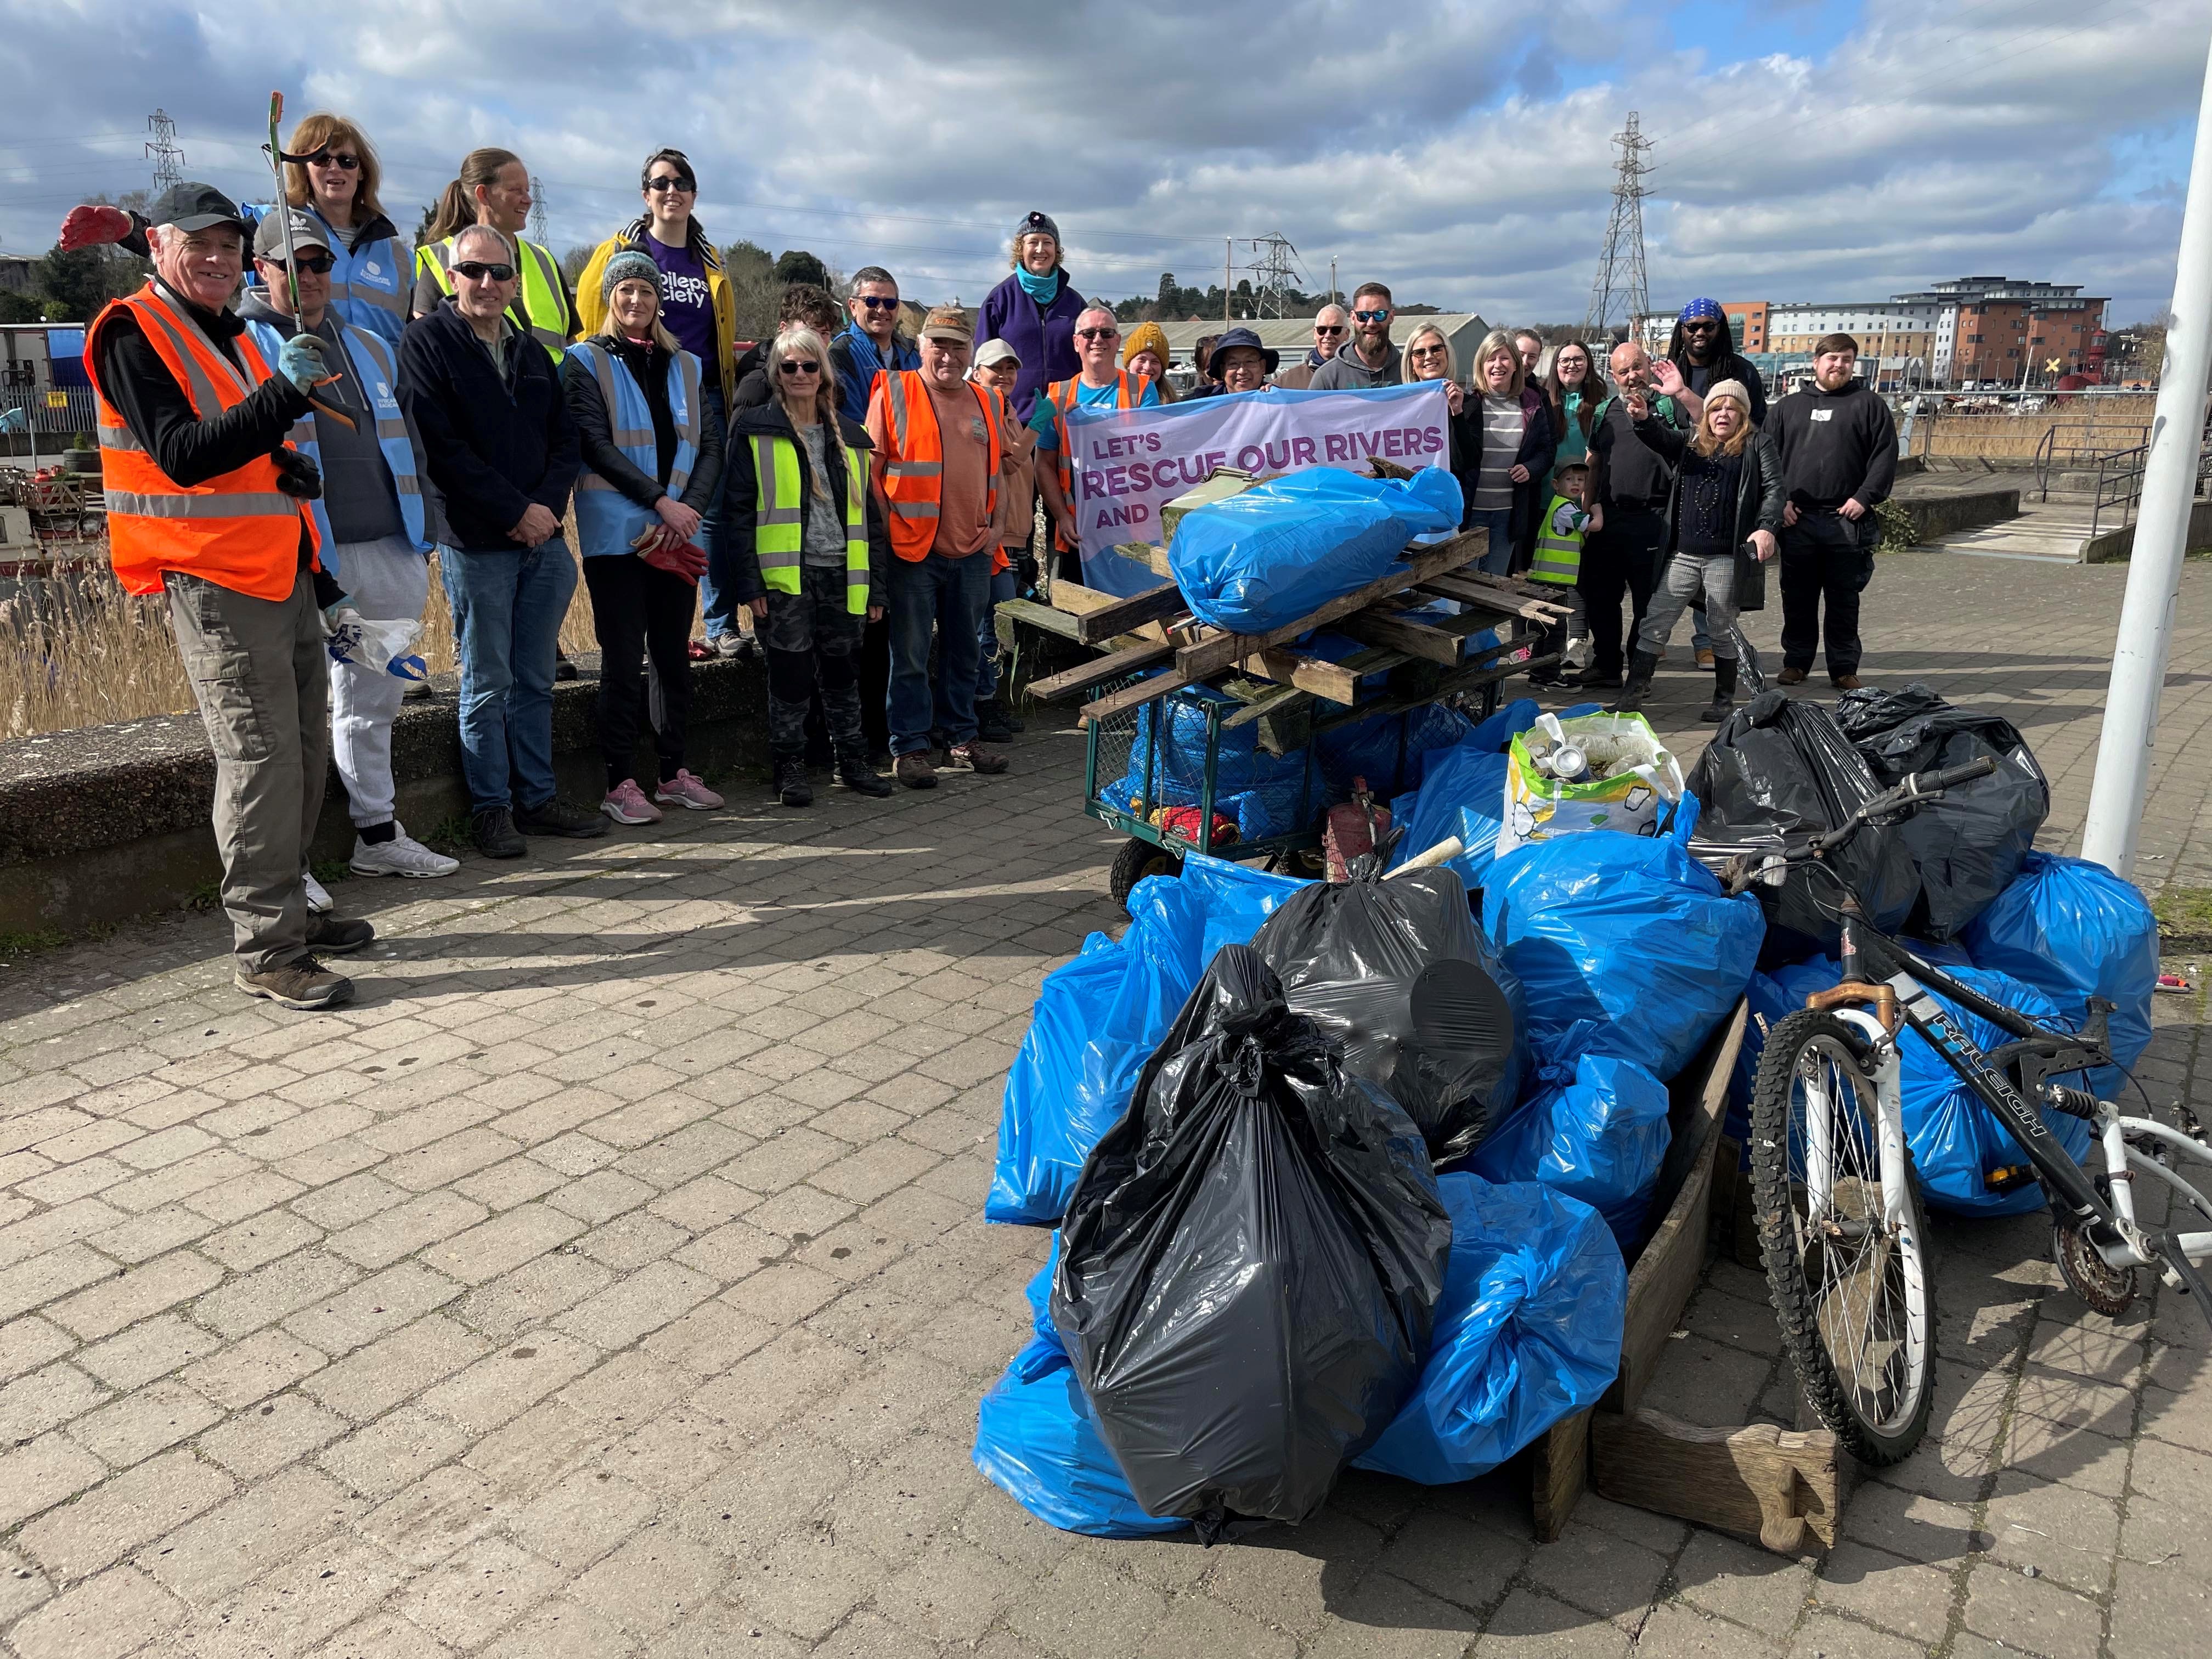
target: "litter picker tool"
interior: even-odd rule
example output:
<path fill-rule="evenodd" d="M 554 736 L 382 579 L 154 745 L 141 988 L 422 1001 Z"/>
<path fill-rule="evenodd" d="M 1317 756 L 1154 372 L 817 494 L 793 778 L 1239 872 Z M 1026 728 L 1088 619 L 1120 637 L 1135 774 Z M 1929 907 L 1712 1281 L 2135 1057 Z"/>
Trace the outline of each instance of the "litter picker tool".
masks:
<path fill-rule="evenodd" d="M 300 292 L 291 222 L 291 210 L 284 171 L 287 161 L 305 165 L 310 156 L 289 155 L 281 149 L 278 131 L 284 102 L 280 90 L 270 94 L 266 152 L 270 156 L 275 190 L 273 210 L 279 220 L 290 310 L 295 327 L 301 327 Z M 310 394 L 309 402 L 315 411 L 341 422 L 350 431 L 356 423 L 343 411 Z M 317 385 L 332 384 L 338 377 L 333 374 Z"/>

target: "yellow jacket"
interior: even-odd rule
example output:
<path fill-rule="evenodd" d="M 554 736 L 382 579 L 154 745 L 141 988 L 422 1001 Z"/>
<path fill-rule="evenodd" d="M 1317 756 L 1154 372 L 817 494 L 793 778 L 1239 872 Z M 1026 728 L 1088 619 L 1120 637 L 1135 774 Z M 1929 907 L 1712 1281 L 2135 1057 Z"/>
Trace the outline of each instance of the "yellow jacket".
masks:
<path fill-rule="evenodd" d="M 736 330 L 735 291 L 723 270 L 718 252 L 699 231 L 695 220 L 691 227 L 690 248 L 705 270 L 716 327 L 720 383 L 726 397 L 735 391 L 734 367 Z M 649 218 L 642 215 L 623 231 L 599 244 L 577 282 L 575 299 L 584 338 L 594 337 L 605 329 L 608 310 L 602 292 L 602 276 L 606 263 L 617 252 L 628 249 L 643 250 Z"/>

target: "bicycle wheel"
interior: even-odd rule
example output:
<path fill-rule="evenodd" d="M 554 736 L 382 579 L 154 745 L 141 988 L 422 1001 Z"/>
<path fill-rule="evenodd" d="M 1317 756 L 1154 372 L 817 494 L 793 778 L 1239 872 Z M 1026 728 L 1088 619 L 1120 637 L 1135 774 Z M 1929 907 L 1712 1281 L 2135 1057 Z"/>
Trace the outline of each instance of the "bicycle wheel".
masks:
<path fill-rule="evenodd" d="M 1847 1449 L 1865 1462 L 1884 1466 L 1903 1460 L 1923 1437 L 1932 1406 L 1934 1309 L 1924 1222 L 1916 1184 L 1906 1170 L 1901 1213 L 1888 1216 L 1883 1199 L 1876 1090 L 1863 1060 L 1865 1041 L 1841 1019 L 1826 1012 L 1800 1011 L 1777 1024 L 1765 1050 L 1754 1091 L 1751 1153 L 1755 1204 L 1772 1301 L 1808 1401 Z"/>

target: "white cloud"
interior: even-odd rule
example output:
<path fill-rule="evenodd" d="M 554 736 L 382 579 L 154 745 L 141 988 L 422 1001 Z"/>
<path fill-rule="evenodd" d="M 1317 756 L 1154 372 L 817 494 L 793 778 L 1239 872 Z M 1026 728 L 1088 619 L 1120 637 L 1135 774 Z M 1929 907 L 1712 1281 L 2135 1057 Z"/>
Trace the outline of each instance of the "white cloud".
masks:
<path fill-rule="evenodd" d="M 637 210 L 636 165 L 658 143 L 686 148 L 702 175 L 702 216 L 720 238 L 813 248 L 842 269 L 879 258 L 917 295 L 976 297 L 1003 274 L 1005 231 L 1032 205 L 1059 217 L 1079 281 L 1094 292 L 1149 292 L 1164 268 L 1200 283 L 1219 268 L 1222 235 L 1281 231 L 1300 246 L 1310 280 L 1382 274 L 1401 294 L 1511 319 L 1580 315 L 1608 204 L 1612 134 L 1632 107 L 1659 142 L 1647 223 L 1653 296 L 1865 297 L 1974 270 L 2084 282 L 2131 314 L 2162 307 L 2170 282 L 2179 189 L 2208 21 L 2199 0 L 1987 0 L 1953 9 L 1871 0 L 1858 27 L 1829 52 L 1737 60 L 1674 40 L 1727 35 L 1692 16 L 1619 0 L 1571 0 L 1539 15 L 1502 0 L 1441 0 L 1394 8 L 1297 0 L 1265 9 L 1197 0 L 1037 7 L 1006 0 L 854 1 L 832 11 L 755 0 L 672 0 L 647 12 L 497 1 L 382 0 L 313 20 L 264 0 L 198 6 L 0 0 L 0 73 L 12 94 L 0 127 L 0 239 L 17 252 L 43 248 L 70 201 L 144 181 L 136 132 L 157 103 L 179 119 L 191 173 L 240 191 L 261 188 L 257 126 L 270 83 L 288 85 L 294 110 L 334 106 L 360 119 L 385 151 L 395 218 L 431 197 L 463 150 L 481 143 L 515 149 L 546 181 L 556 246 L 595 239 Z"/>

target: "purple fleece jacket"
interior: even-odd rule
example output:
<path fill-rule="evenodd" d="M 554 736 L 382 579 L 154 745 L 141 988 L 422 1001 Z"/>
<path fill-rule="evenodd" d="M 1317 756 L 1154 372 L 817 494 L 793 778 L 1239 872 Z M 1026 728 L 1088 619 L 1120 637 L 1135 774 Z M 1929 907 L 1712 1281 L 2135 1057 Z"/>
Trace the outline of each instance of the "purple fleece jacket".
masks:
<path fill-rule="evenodd" d="M 978 314 L 975 340 L 978 347 L 994 337 L 1005 340 L 1018 354 L 1021 365 L 1012 398 L 1015 414 L 1026 423 L 1036 398 L 1049 383 L 1074 377 L 1081 367 L 1073 342 L 1074 325 L 1086 303 L 1062 268 L 1057 274 L 1059 286 L 1051 304 L 1041 312 L 1012 273 L 987 295 Z"/>

